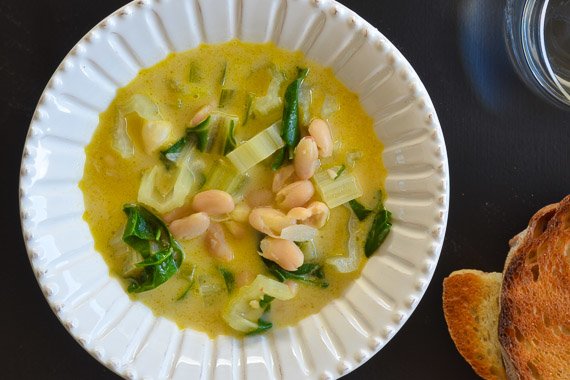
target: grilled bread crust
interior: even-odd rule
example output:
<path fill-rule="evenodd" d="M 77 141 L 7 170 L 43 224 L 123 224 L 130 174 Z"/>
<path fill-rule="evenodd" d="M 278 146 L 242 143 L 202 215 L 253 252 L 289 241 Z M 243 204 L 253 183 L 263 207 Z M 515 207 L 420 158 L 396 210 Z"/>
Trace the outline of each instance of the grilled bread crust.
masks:
<path fill-rule="evenodd" d="M 509 379 L 534 379 L 538 380 L 561 379 L 570 379 L 570 196 L 566 196 L 560 203 L 544 207 L 531 218 L 527 229 L 510 241 L 511 248 L 504 268 L 501 294 L 498 332 L 506 371 Z"/>
<path fill-rule="evenodd" d="M 506 378 L 501 356 L 501 350 L 497 335 L 498 327 L 499 301 L 502 273 L 486 273 L 476 270 L 461 270 L 454 272 L 444 280 L 443 289 L 443 303 L 444 313 L 450 334 L 459 352 L 471 366 L 478 375 L 487 380 L 502 380 Z"/>

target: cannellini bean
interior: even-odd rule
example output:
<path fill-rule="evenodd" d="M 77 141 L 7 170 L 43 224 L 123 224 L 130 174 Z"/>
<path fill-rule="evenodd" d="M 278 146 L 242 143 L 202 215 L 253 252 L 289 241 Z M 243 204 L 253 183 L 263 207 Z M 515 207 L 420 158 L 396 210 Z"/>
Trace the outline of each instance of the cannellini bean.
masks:
<path fill-rule="evenodd" d="M 299 247 L 293 242 L 286 240 L 269 237 L 265 237 L 260 243 L 261 253 L 263 257 L 276 263 L 284 269 L 290 271 L 295 271 L 303 264 L 304 258 L 303 254 Z"/>
<path fill-rule="evenodd" d="M 205 242 L 208 250 L 213 256 L 224 261 L 230 261 L 234 258 L 234 254 L 232 250 L 227 243 L 225 239 L 225 235 L 222 226 L 218 223 L 212 222 L 207 230 Z"/>
<path fill-rule="evenodd" d="M 288 165 L 281 168 L 275 173 L 272 185 L 272 190 L 275 194 L 280 190 L 286 185 L 290 184 L 294 180 L 295 168 L 293 165 Z"/>
<path fill-rule="evenodd" d="M 271 206 L 274 200 L 274 194 L 270 190 L 261 188 L 263 189 L 258 189 L 250 191 L 246 196 L 246 201 L 248 205 L 252 208 L 264 206 Z"/>
<path fill-rule="evenodd" d="M 205 120 L 210 114 L 213 108 L 213 105 L 209 104 L 208 104 L 201 107 L 190 121 L 190 126 L 193 127 L 197 126 L 199 124 Z"/>
<path fill-rule="evenodd" d="M 303 224 L 316 228 L 320 228 L 324 226 L 328 220 L 330 215 L 330 211 L 328 207 L 325 203 L 318 201 L 314 201 L 306 207 L 296 207 L 290 210 L 286 215 L 290 217 Z"/>
<path fill-rule="evenodd" d="M 295 149 L 294 156 L 294 166 L 296 175 L 301 179 L 305 180 L 311 178 L 320 164 L 318 159 L 319 151 L 314 138 L 310 137 L 303 137 Z"/>
<path fill-rule="evenodd" d="M 142 140 L 143 141 L 146 153 L 150 154 L 160 148 L 166 141 L 170 135 L 172 128 L 172 123 L 168 121 L 164 120 L 145 120 L 143 123 L 141 132 Z"/>
<path fill-rule="evenodd" d="M 210 219 L 207 214 L 203 212 L 198 212 L 200 213 L 195 213 L 183 218 L 175 220 L 169 225 L 169 231 L 173 234 L 175 238 L 183 240 L 189 240 L 197 237 L 205 233 L 208 229 L 210 225 Z"/>
<path fill-rule="evenodd" d="M 321 119 L 314 119 L 310 124 L 308 129 L 311 136 L 315 139 L 320 157 L 329 157 L 332 155 L 334 146 L 331 132 L 329 126 L 327 122 Z"/>
<path fill-rule="evenodd" d="M 167 223 L 171 223 L 173 221 L 177 219 L 179 219 L 191 214 L 193 210 L 192 209 L 191 204 L 186 204 L 182 206 L 174 209 L 163 215 L 162 219 Z"/>
<path fill-rule="evenodd" d="M 322 202 L 318 201 L 314 201 L 308 205 L 307 209 L 310 211 L 311 215 L 310 217 L 304 220 L 304 223 L 308 225 L 316 228 L 320 228 L 324 226 L 328 220 L 330 215 L 330 210 L 326 204 Z"/>
<path fill-rule="evenodd" d="M 233 211 L 231 212 L 230 217 L 233 220 L 237 222 L 247 222 L 251 209 L 246 203 L 242 202 L 239 202 L 235 207 Z"/>
<path fill-rule="evenodd" d="M 230 213 L 234 210 L 235 206 L 232 196 L 227 192 L 219 190 L 206 190 L 195 195 L 192 204 L 192 208 L 196 211 L 205 212 L 209 215 L 217 215 Z"/>
<path fill-rule="evenodd" d="M 289 217 L 282 212 L 268 207 L 263 207 L 252 210 L 249 216 L 249 222 L 252 227 L 257 230 L 270 236 L 276 237 L 280 235 L 283 228 L 295 224 L 295 220 Z"/>
<path fill-rule="evenodd" d="M 235 277 L 235 281 L 236 285 L 238 288 L 249 284 L 253 281 L 255 277 L 252 272 L 248 270 L 243 270 L 245 271 L 238 272 Z"/>
<path fill-rule="evenodd" d="M 280 208 L 284 209 L 289 210 L 295 207 L 303 206 L 305 204 L 313 197 L 315 190 L 313 184 L 308 180 L 301 180 L 293 183 L 287 186 L 278 192 L 276 196 L 276 201 Z"/>
<path fill-rule="evenodd" d="M 300 207 L 295 207 L 290 210 L 287 214 L 287 216 L 288 216 L 299 221 L 303 221 L 311 217 L 312 213 L 311 212 L 308 208 Z"/>

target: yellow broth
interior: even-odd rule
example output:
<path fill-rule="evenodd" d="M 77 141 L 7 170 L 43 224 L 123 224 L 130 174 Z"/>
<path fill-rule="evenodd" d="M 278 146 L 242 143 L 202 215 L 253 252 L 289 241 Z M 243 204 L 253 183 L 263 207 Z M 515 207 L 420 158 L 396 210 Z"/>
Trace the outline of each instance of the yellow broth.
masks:
<path fill-rule="evenodd" d="M 143 171 L 160 163 L 158 153 L 147 155 L 142 147 L 140 131 L 141 123 L 139 117 L 129 116 L 127 130 L 135 145 L 135 155 L 125 160 L 113 149 L 112 140 L 118 108 L 136 94 L 145 94 L 158 105 L 163 118 L 174 123 L 170 144 L 181 137 L 196 111 L 205 104 L 218 102 L 221 88 L 220 83 L 223 67 L 227 64 L 225 87 L 239 90 L 223 112 L 239 116 L 240 122 L 235 131 L 238 143 L 245 141 L 281 118 L 282 109 L 265 116 L 250 117 L 246 125 L 242 125 L 249 93 L 259 97 L 265 95 L 274 69 L 287 75 L 279 93 L 282 98 L 288 84 L 296 77 L 298 67 L 308 67 L 310 71 L 304 85 L 312 90 L 310 117 L 322 117 L 321 110 L 327 94 L 336 100 L 340 109 L 328 118 L 335 143 L 334 156 L 322 160 L 322 168 L 343 164 L 348 152 L 362 152 L 362 156 L 350 171 L 356 175 L 364 192 L 361 202 L 371 208 L 375 203 L 378 190 L 382 189 L 386 172 L 381 159 L 382 145 L 373 131 L 371 118 L 362 109 L 358 97 L 343 86 L 335 77 L 332 71 L 306 59 L 301 53 L 284 51 L 271 44 L 254 44 L 232 41 L 217 45 L 202 45 L 193 50 L 169 55 L 166 59 L 150 68 L 142 70 L 132 82 L 117 91 L 116 97 L 107 110 L 100 115 L 99 125 L 86 149 L 86 162 L 80 187 L 83 191 L 86 210 L 84 216 L 94 237 L 96 249 L 103 255 L 113 275 L 119 277 L 126 288 L 129 281 L 121 278 L 125 258 L 114 251 L 111 241 L 119 237 L 127 220 L 122 208 L 124 204 L 136 202 Z M 186 255 L 179 272 L 164 284 L 153 290 L 129 295 L 132 299 L 142 301 L 156 314 L 174 320 L 182 329 L 187 327 L 206 332 L 213 337 L 221 334 L 239 335 L 222 320 L 221 313 L 229 297 L 225 291 L 209 299 L 202 299 L 194 286 L 183 299 L 178 300 L 188 286 L 185 276 L 194 264 L 197 277 L 214 279 L 224 285 L 218 268 L 223 267 L 237 274 L 243 270 L 269 275 L 258 254 L 259 234 L 248 226 L 245 238 L 236 239 L 225 229 L 226 237 L 235 254 L 234 260 L 223 264 L 207 253 L 203 237 L 181 242 Z M 270 313 L 270 319 L 276 327 L 294 324 L 305 317 L 318 311 L 333 299 L 339 297 L 351 282 L 358 277 L 366 259 L 357 271 L 347 274 L 338 273 L 332 266 L 325 264 L 325 274 L 330 286 L 326 289 L 300 283 L 298 295 L 290 301 L 274 301 Z M 326 258 L 346 254 L 348 235 L 347 224 L 350 212 L 347 208 L 340 206 L 331 210 L 331 218 L 319 232 L 315 242 L 318 252 Z M 248 172 L 252 178 L 247 190 L 272 187 L 271 157 Z M 199 83 L 189 83 L 190 67 L 197 67 L 200 79 Z M 306 134 L 306 126 L 302 126 L 302 133 Z"/>

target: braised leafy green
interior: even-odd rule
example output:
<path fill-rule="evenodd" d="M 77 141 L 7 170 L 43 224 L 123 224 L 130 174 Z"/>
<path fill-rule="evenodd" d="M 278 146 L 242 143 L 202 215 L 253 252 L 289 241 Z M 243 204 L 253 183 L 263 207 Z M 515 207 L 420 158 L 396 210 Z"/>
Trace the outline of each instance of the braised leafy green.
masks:
<path fill-rule="evenodd" d="M 372 212 L 372 210 L 368 209 L 360 203 L 355 199 L 352 200 L 348 202 L 350 207 L 360 222 L 361 221 L 362 221 L 368 217 Z"/>
<path fill-rule="evenodd" d="M 263 258 L 263 262 L 269 270 L 279 281 L 283 282 L 286 280 L 291 280 L 298 281 L 324 288 L 328 287 L 329 283 L 325 278 L 323 267 L 319 264 L 313 263 L 305 263 L 295 271 L 288 271 L 282 268 L 275 262 Z"/>
<path fill-rule="evenodd" d="M 284 98 L 284 107 L 283 111 L 281 136 L 285 142 L 285 146 L 279 151 L 273 164 L 271 169 L 276 170 L 284 164 L 285 158 L 292 159 L 294 150 L 300 139 L 299 114 L 299 95 L 301 86 L 309 71 L 308 67 L 303 69 L 299 68 L 298 71 L 297 78 L 287 87 Z"/>
<path fill-rule="evenodd" d="M 375 216 L 370 229 L 367 236 L 364 249 L 366 257 L 369 257 L 377 250 L 387 237 L 392 225 L 391 220 L 391 214 L 387 209 L 382 208 Z"/>
<path fill-rule="evenodd" d="M 224 268 L 220 267 L 219 271 L 223 278 L 225 283 L 226 287 L 228 293 L 231 293 L 235 287 L 235 278 L 234 274 L 230 271 Z"/>
<path fill-rule="evenodd" d="M 164 283 L 177 272 L 181 264 L 184 254 L 181 247 L 171 234 L 164 222 L 140 204 L 127 204 L 122 208 L 128 217 L 122 240 L 140 254 L 144 259 L 135 265 L 145 269 L 133 279 L 128 288 L 129 292 L 139 293 L 153 289 Z"/>

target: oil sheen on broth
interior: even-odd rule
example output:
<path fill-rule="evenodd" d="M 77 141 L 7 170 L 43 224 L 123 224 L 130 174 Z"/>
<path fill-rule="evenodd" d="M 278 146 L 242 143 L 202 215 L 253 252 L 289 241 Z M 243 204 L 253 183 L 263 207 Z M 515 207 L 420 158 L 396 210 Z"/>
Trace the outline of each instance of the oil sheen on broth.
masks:
<path fill-rule="evenodd" d="M 233 41 L 217 45 L 202 45 L 190 51 L 172 54 L 153 67 L 142 70 L 132 82 L 118 90 L 116 97 L 107 110 L 100 115 L 99 125 L 86 151 L 86 163 L 80 187 L 83 191 L 86 210 L 84 216 L 94 237 L 96 249 L 103 255 L 112 272 L 127 289 L 131 280 L 125 278 L 125 249 L 118 249 L 127 218 L 123 210 L 123 205 L 137 202 L 142 175 L 155 166 L 163 165 L 159 152 L 181 139 L 196 113 L 205 105 L 212 104 L 212 115 L 226 116 L 233 120 L 238 147 L 282 118 L 287 87 L 297 78 L 299 68 L 309 68 L 308 74 L 298 92 L 300 136 L 308 135 L 308 125 L 313 118 L 327 120 L 334 142 L 333 156 L 321 158 L 318 172 L 333 181 L 339 181 L 345 176 L 354 176 L 362 190 L 357 201 L 371 210 L 377 206 L 386 174 L 381 158 L 382 145 L 374 133 L 371 119 L 361 107 L 358 97 L 343 86 L 330 70 L 306 59 L 302 54 L 282 50 L 271 44 L 253 44 Z M 222 316 L 229 299 L 239 291 L 239 285 L 250 283 L 259 273 L 275 280 L 259 255 L 261 234 L 246 222 L 234 222 L 224 215 L 211 218 L 223 225 L 225 240 L 235 256 L 231 261 L 220 260 L 209 253 L 204 234 L 190 240 L 178 239 L 186 255 L 177 273 L 155 289 L 138 293 L 129 293 L 132 299 L 142 301 L 156 314 L 173 320 L 182 328 L 188 327 L 208 333 L 212 337 L 222 334 L 239 336 L 244 335 L 230 328 Z M 330 209 L 330 217 L 313 239 L 316 256 L 304 260 L 317 262 L 322 267 L 328 288 L 298 281 L 296 296 L 287 301 L 274 300 L 266 317 L 276 327 L 294 324 L 303 318 L 318 311 L 333 299 L 339 297 L 351 282 L 359 276 L 366 259 L 361 251 L 354 271 L 341 274 L 329 259 L 348 255 L 349 221 L 355 219 L 350 208 L 341 205 Z M 168 121 L 172 127 L 159 149 L 150 152 L 141 134 L 145 118 L 134 112 L 122 114 L 122 110 L 136 95 L 142 95 L 157 106 L 160 119 Z M 256 202 L 255 197 L 270 194 L 275 173 L 271 168 L 277 152 L 247 171 L 248 180 L 233 193 L 236 205 Z M 210 175 L 219 155 L 194 151 L 191 162 L 200 157 L 200 165 L 193 166 L 195 185 L 186 198 L 187 205 Z M 126 131 L 134 149 L 131 156 L 117 152 L 117 125 L 121 117 L 126 123 Z M 375 216 L 370 216 L 361 222 L 352 223 L 358 228 L 355 244 L 360 251 Z M 235 276 L 236 288 L 229 294 L 219 268 Z M 146 205 L 147 209 L 159 216 L 166 214 Z M 320 193 L 316 190 L 311 200 L 322 201 Z M 206 294 L 209 288 L 214 296 Z"/>

